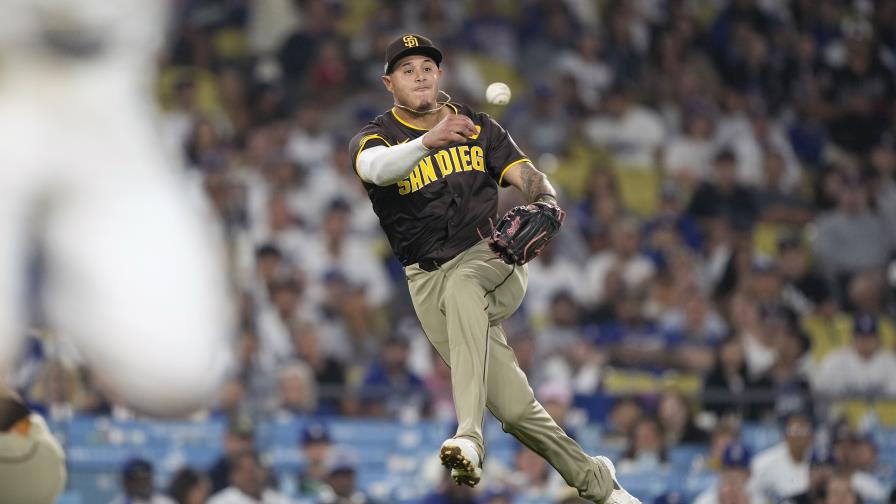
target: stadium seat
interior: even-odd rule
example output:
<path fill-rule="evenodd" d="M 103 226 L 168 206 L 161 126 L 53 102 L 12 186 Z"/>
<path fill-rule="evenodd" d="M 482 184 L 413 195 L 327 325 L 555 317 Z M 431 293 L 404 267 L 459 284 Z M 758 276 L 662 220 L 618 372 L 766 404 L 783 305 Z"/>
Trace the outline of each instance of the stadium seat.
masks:
<path fill-rule="evenodd" d="M 67 491 L 62 494 L 57 500 L 55 504 L 81 504 L 84 502 L 78 492 L 71 491 Z"/>

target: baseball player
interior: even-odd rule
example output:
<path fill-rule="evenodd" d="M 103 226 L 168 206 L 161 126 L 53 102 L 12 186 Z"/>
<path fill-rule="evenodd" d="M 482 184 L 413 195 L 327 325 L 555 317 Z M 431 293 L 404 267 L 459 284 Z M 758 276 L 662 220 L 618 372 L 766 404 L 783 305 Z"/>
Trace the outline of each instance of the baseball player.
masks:
<path fill-rule="evenodd" d="M 533 395 L 499 324 L 520 306 L 526 287 L 528 262 L 558 229 L 562 214 L 556 204 L 556 193 L 544 174 L 535 168 L 500 125 L 485 114 L 453 102 L 440 90 L 442 53 L 424 36 L 410 34 L 398 38 L 387 47 L 382 83 L 393 96 L 395 106 L 363 127 L 350 143 L 350 156 L 397 258 L 403 263 L 416 313 L 431 343 L 450 367 L 458 426 L 455 436 L 442 444 L 439 457 L 457 483 L 474 486 L 479 482 L 484 451 L 483 424 L 486 406 L 502 423 L 504 430 L 546 459 L 583 498 L 599 503 L 639 503 L 616 482 L 614 464 L 606 457 L 589 457 L 549 416 Z M 499 185 L 517 187 L 531 204 L 512 210 L 505 224 L 499 224 L 501 239 L 492 239 L 491 218 L 496 216 Z M 515 234 L 532 236 L 520 242 Z"/>
<path fill-rule="evenodd" d="M 228 365 L 228 293 L 222 258 L 216 256 L 210 224 L 195 207 L 174 163 L 161 152 L 152 91 L 156 53 L 163 39 L 168 2 L 135 0 L 0 0 L 0 153 L 0 377 L 7 375 L 15 363 L 26 321 L 23 279 L 29 247 L 42 244 L 46 261 L 45 305 L 57 332 L 72 337 L 88 364 L 116 388 L 115 393 L 143 412 L 179 415 L 215 398 L 213 393 Z"/>
<path fill-rule="evenodd" d="M 64 489 L 67 475 L 64 453 L 59 443 L 52 435 L 42 417 L 30 410 L 15 393 L 0 383 L 0 504 L 53 504 Z"/>

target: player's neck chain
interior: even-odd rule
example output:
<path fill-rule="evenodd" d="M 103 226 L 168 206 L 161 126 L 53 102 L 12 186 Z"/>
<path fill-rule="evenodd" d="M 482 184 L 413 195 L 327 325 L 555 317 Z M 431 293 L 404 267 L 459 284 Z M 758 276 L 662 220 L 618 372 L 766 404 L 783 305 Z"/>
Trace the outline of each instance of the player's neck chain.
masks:
<path fill-rule="evenodd" d="M 420 116 L 429 114 L 437 112 L 446 106 L 451 100 L 451 98 L 449 94 L 439 89 L 439 94 L 444 94 L 447 99 L 441 102 L 437 100 L 437 107 L 427 110 L 420 111 L 411 108 L 400 104 L 396 101 L 394 103 L 395 106 L 411 113 L 412 114 Z"/>

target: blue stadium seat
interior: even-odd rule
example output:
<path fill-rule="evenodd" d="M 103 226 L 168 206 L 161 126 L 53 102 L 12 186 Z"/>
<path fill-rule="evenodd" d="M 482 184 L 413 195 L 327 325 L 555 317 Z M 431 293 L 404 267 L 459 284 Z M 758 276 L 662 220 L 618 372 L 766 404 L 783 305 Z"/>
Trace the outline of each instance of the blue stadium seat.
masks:
<path fill-rule="evenodd" d="M 775 425 L 756 424 L 746 423 L 741 427 L 741 439 L 745 446 L 754 454 L 777 443 L 782 440 L 780 429 Z"/>
<path fill-rule="evenodd" d="M 72 491 L 67 491 L 62 494 L 57 500 L 55 504 L 82 504 L 83 502 L 81 496 L 78 492 Z"/>
<path fill-rule="evenodd" d="M 701 444 L 681 444 L 670 449 L 668 453 L 669 462 L 679 471 L 689 471 L 694 467 L 696 462 L 706 455 L 708 451 L 708 447 Z"/>

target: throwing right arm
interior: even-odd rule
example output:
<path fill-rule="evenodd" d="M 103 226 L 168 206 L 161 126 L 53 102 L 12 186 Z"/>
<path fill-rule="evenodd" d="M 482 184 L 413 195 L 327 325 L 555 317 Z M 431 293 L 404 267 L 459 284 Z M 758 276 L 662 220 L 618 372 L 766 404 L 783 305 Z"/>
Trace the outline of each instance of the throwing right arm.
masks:
<path fill-rule="evenodd" d="M 358 156 L 356 166 L 359 175 L 363 181 L 380 186 L 388 186 L 406 178 L 420 160 L 432 149 L 443 147 L 452 143 L 466 143 L 467 138 L 477 133 L 472 121 L 468 117 L 461 115 L 450 115 L 439 122 L 435 127 L 425 134 L 411 141 L 393 146 L 378 145 L 361 151 Z"/>

